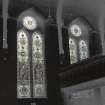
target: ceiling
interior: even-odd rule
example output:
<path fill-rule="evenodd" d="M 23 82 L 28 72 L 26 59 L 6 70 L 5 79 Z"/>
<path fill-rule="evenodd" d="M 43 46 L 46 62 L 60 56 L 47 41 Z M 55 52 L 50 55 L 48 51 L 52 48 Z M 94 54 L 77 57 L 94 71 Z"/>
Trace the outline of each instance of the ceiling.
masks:
<path fill-rule="evenodd" d="M 93 25 L 94 23 L 94 26 L 96 26 L 98 21 L 101 15 L 102 16 L 104 13 L 105 15 L 104 9 L 105 11 L 105 0 L 78 0 L 78 3 L 77 0 L 65 0 L 64 6 L 63 9 L 64 7 L 63 12 L 63 17 L 67 19 L 67 18 L 71 19 L 69 18 L 72 17 L 70 14 L 79 16 L 83 16 L 89 20 Z"/>
<path fill-rule="evenodd" d="M 63 8 L 63 12 L 62 16 L 65 21 L 66 22 L 71 21 L 69 20 L 73 18 L 71 17 L 78 16 L 83 16 L 87 18 L 93 25 L 93 22 L 95 27 L 97 25 L 97 21 L 102 14 L 105 14 L 104 9 L 105 11 L 105 0 L 77 0 L 79 1 L 75 0 L 64 0 Z M 9 16 L 16 17 L 24 10 L 30 8 L 34 7 L 37 11 L 41 13 L 45 16 L 48 17 L 49 13 L 49 9 L 50 7 L 50 12 L 52 17 L 55 18 L 56 16 L 56 11 L 58 4 L 61 0 L 9 0 Z M 0 1 L 0 9 L 2 6 L 1 4 L 2 0 L 0 0 Z"/>
<path fill-rule="evenodd" d="M 52 16 L 54 16 L 56 11 L 57 0 L 41 0 L 43 1 L 37 0 L 9 0 L 9 13 L 11 16 L 15 16 L 19 15 L 20 12 L 26 9 L 34 7 L 36 10 L 37 8 L 37 11 L 41 12 L 43 15 L 48 16 L 49 12 L 49 8 L 50 8 Z"/>

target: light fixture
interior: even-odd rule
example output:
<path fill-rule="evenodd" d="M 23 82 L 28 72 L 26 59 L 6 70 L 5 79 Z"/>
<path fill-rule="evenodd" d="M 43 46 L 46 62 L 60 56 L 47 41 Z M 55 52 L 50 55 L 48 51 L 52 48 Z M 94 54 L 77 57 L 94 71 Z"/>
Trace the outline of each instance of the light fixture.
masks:
<path fill-rule="evenodd" d="M 23 26 L 29 30 L 34 30 L 37 26 L 37 22 L 34 17 L 30 16 L 25 16 L 23 19 Z"/>

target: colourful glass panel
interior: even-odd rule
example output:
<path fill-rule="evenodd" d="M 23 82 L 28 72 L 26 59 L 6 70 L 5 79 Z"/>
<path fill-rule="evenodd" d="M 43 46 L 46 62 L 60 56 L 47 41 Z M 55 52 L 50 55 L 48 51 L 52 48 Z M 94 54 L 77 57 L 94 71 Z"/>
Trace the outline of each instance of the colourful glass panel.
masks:
<path fill-rule="evenodd" d="M 29 56 L 29 51 L 28 46 L 29 48 L 28 43 L 29 43 L 28 40 L 27 33 L 23 30 L 19 30 L 17 33 L 17 97 L 20 98 L 29 98 L 30 96 L 30 71 Z"/>

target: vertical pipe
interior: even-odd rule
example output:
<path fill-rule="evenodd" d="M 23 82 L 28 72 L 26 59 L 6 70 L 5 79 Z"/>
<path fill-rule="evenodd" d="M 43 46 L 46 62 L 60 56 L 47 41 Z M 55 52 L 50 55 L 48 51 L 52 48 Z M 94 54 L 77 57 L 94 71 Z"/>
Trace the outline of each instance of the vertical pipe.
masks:
<path fill-rule="evenodd" d="M 56 17 L 57 24 L 58 32 L 58 36 L 59 50 L 59 55 L 63 55 L 64 53 L 63 45 L 62 32 L 62 22 L 63 24 L 62 19 L 62 15 L 63 5 L 65 0 L 59 0 L 57 8 Z M 58 100 L 56 101 L 58 101 L 57 105 L 63 105 L 64 103 L 62 101 L 61 94 L 60 85 L 59 87 L 59 82 L 55 82 L 58 84 L 57 87 Z M 62 63 L 62 62 L 63 61 L 59 62 Z M 58 78 L 57 79 L 58 81 Z"/>
<path fill-rule="evenodd" d="M 8 48 L 7 39 L 7 25 L 8 11 L 8 0 L 2 0 L 2 6 L 3 20 L 3 48 L 6 49 Z"/>
<path fill-rule="evenodd" d="M 99 17 L 100 15 L 99 20 L 99 32 L 101 41 L 102 51 L 102 55 L 105 55 L 105 17 L 104 8 L 103 6 L 102 9 L 99 10 L 101 10 L 100 13 Z"/>
<path fill-rule="evenodd" d="M 59 0 L 57 10 L 56 17 L 58 29 L 58 35 L 59 49 L 59 54 L 64 54 L 63 44 L 62 39 L 62 12 L 64 0 Z"/>

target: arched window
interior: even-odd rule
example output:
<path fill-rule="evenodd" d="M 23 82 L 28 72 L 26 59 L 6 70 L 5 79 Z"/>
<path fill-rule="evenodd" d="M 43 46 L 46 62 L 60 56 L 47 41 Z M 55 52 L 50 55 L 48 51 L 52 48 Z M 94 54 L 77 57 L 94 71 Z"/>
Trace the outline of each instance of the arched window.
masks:
<path fill-rule="evenodd" d="M 69 40 L 69 46 L 70 52 L 69 50 L 70 54 L 70 62 L 71 64 L 76 63 L 79 61 L 84 60 L 82 59 L 87 59 L 89 56 L 89 36 L 90 32 L 89 34 L 90 29 L 89 31 L 89 26 L 84 20 L 80 18 L 77 18 L 75 19 L 70 23 L 68 28 Z M 73 55 L 74 54 L 73 51 L 73 49 L 76 49 L 75 52 L 75 57 L 71 57 L 71 51 Z M 71 45 L 70 41 L 72 37 L 73 41 L 72 46 Z M 71 47 L 73 46 L 73 48 Z M 74 43 L 76 44 L 73 44 Z"/>
<path fill-rule="evenodd" d="M 76 63 L 78 59 L 77 56 L 77 47 L 75 42 L 74 39 L 70 38 L 69 39 L 69 43 L 70 55 L 70 62 L 71 64 Z"/>
<path fill-rule="evenodd" d="M 45 69 L 45 56 L 44 36 L 41 31 L 40 31 L 38 27 L 38 23 L 36 18 L 34 13 L 33 11 L 31 15 L 27 15 L 27 11 L 25 14 L 23 12 L 22 16 L 20 16 L 18 17 L 22 17 L 18 19 L 18 23 L 17 40 L 17 97 L 20 98 L 46 98 L 46 92 Z M 34 15 L 32 15 L 33 13 Z M 29 11 L 28 12 L 29 14 Z"/>
<path fill-rule="evenodd" d="M 34 88 L 33 86 L 34 90 L 34 96 L 37 97 L 43 96 L 44 98 L 45 94 L 45 69 L 44 54 L 44 44 L 42 35 L 38 32 L 34 32 L 32 36 L 32 57 L 33 71 L 33 76 L 34 86 L 33 84 Z"/>
<path fill-rule="evenodd" d="M 84 40 L 81 40 L 79 43 L 79 50 L 80 60 L 88 58 L 89 54 L 88 56 L 88 46 Z"/>
<path fill-rule="evenodd" d="M 21 29 L 21 31 L 20 29 L 17 33 L 17 93 L 18 97 L 30 97 L 30 69 L 29 54 L 29 45 L 28 34 L 25 32 L 27 31 L 25 31 Z"/>

